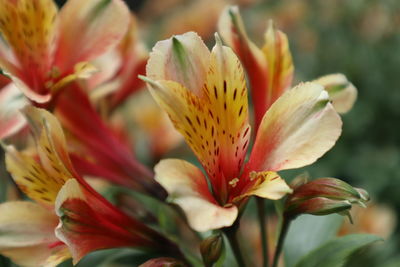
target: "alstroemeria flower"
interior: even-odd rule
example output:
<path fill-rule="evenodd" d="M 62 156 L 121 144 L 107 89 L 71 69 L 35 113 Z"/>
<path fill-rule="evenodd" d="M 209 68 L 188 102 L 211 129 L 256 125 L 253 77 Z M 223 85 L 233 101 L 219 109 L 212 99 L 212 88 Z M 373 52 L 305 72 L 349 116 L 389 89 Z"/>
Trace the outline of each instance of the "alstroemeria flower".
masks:
<path fill-rule="evenodd" d="M 31 126 L 37 146 L 35 152 L 25 151 L 18 151 L 10 146 L 6 148 L 6 165 L 14 180 L 22 191 L 29 197 L 41 205 L 31 211 L 42 209 L 43 216 L 27 214 L 37 221 L 28 232 L 26 228 L 30 222 L 23 216 L 16 217 L 13 223 L 15 236 L 11 235 L 8 242 L 0 243 L 0 248 L 12 248 L 12 241 L 22 237 L 26 240 L 30 240 L 30 235 L 37 238 L 32 241 L 32 245 L 39 246 L 43 254 L 57 257 L 61 252 L 64 260 L 69 254 L 64 251 L 70 251 L 75 263 L 88 253 L 94 250 L 121 247 L 136 247 L 159 251 L 173 254 L 178 252 L 173 244 L 162 236 L 139 221 L 122 213 L 87 184 L 75 171 L 69 158 L 66 148 L 66 141 L 61 128 L 56 118 L 45 110 L 28 107 L 24 112 Z M 14 248 L 19 245 L 23 249 L 19 252 L 15 250 L 20 256 L 30 252 L 25 248 L 31 243 L 27 242 L 15 243 Z M 0 222 L 7 222 L 6 213 L 0 213 Z M 12 227 L 8 224 L 0 224 L 0 229 Z M 58 227 L 55 229 L 58 218 L 60 221 Z M 6 256 L 8 250 L 4 249 Z M 56 247 L 57 251 L 53 252 Z"/>
<path fill-rule="evenodd" d="M 207 178 L 199 168 L 183 160 L 169 159 L 161 161 L 156 167 L 156 179 L 168 192 L 172 200 L 184 210 L 188 218 L 189 223 L 195 230 L 204 231 L 232 225 L 238 214 L 238 206 L 248 197 L 252 195 L 270 199 L 279 199 L 292 190 L 276 172 L 281 170 L 302 167 L 314 162 L 333 146 L 341 132 L 341 119 L 329 102 L 328 95 L 322 86 L 314 83 L 304 83 L 283 94 L 265 114 L 261 122 L 248 163 L 244 162 L 250 141 L 250 126 L 248 120 L 248 104 L 247 89 L 242 65 L 232 50 L 218 42 L 210 52 L 198 35 L 190 32 L 157 43 L 153 49 L 147 67 L 147 81 L 151 92 L 158 103 L 168 114 L 175 127 L 184 137 L 205 169 Z"/>
<path fill-rule="evenodd" d="M 28 98 L 37 103 L 43 103 L 48 102 L 53 94 L 66 84 L 78 78 L 87 78 L 94 70 L 93 66 L 87 63 L 102 54 L 114 45 L 125 35 L 129 21 L 129 10 L 121 0 L 68 0 L 59 13 L 56 4 L 53 0 L 0 0 L 0 31 L 7 42 L 0 41 L 0 68 L 7 72 Z"/>
<path fill-rule="evenodd" d="M 270 21 L 264 37 L 265 43 L 261 50 L 248 37 L 241 17 L 237 6 L 233 6 L 225 9 L 220 18 L 218 29 L 225 42 L 233 49 L 240 59 L 248 75 L 252 93 L 252 98 L 254 106 L 255 124 L 257 130 L 265 113 L 278 98 L 287 90 L 291 88 L 294 70 L 292 58 L 286 34 L 276 29 L 271 21 Z M 337 90 L 333 91 L 326 89 L 333 101 L 333 105 L 339 113 L 344 113 L 351 109 L 355 101 L 357 94 L 355 87 L 351 85 L 343 75 L 339 76 L 329 75 L 329 78 L 314 81 L 324 86 L 326 82 L 337 83 L 343 82 L 343 77 L 347 86 L 336 87 Z"/>

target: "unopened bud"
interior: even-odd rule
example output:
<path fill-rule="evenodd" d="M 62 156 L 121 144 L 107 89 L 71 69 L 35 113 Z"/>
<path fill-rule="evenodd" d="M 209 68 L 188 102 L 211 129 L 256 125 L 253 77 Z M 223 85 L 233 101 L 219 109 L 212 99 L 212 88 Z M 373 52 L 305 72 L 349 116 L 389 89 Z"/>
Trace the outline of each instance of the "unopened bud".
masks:
<path fill-rule="evenodd" d="M 161 258 L 157 258 L 151 259 L 140 265 L 139 267 L 183 267 L 187 266 L 180 261 L 173 258 L 163 257 Z"/>
<path fill-rule="evenodd" d="M 335 213 L 349 215 L 348 211 L 350 210 L 353 204 L 357 204 L 364 206 L 369 199 L 369 195 L 365 190 L 354 188 L 346 182 L 333 178 L 321 178 L 296 187 L 294 191 L 288 198 L 285 205 L 285 212 L 286 216 L 294 217 L 301 214 L 324 215 Z"/>
<path fill-rule="evenodd" d="M 209 237 L 202 241 L 200 245 L 200 250 L 205 266 L 211 266 L 216 262 L 217 262 L 220 257 L 223 250 L 223 240 L 222 235 L 218 234 Z"/>

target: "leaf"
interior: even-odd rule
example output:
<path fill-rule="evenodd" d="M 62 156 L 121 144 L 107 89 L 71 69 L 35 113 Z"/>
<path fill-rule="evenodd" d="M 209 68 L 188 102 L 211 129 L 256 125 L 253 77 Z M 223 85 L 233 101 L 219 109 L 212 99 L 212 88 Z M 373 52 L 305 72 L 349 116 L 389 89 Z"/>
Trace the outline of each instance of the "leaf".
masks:
<path fill-rule="evenodd" d="M 317 267 L 321 266 L 328 267 L 339 267 L 343 266 L 347 259 L 351 254 L 364 247 L 375 242 L 382 240 L 381 238 L 373 235 L 365 234 L 355 234 L 337 238 L 333 240 L 326 243 L 320 247 L 314 250 L 300 260 L 296 265 L 296 267 Z"/>
<path fill-rule="evenodd" d="M 138 266 L 147 260 L 158 256 L 158 255 L 144 252 L 133 249 L 127 248 L 122 249 L 118 248 L 119 249 L 109 249 L 96 251 L 87 255 L 80 261 L 76 267 L 83 267 L 94 266 L 98 267 L 123 266 Z M 61 267 L 72 267 L 72 262 L 69 264 Z"/>
<path fill-rule="evenodd" d="M 380 266 L 384 267 L 396 267 L 400 266 L 400 256 L 397 257 L 392 259 L 390 259 L 385 263 Z"/>
<path fill-rule="evenodd" d="M 323 244 L 335 237 L 339 228 L 343 221 L 343 217 L 335 214 L 331 215 L 325 216 L 301 215 L 291 223 L 284 247 L 285 263 L 287 267 L 293 267 L 299 260 L 302 257 Z"/>

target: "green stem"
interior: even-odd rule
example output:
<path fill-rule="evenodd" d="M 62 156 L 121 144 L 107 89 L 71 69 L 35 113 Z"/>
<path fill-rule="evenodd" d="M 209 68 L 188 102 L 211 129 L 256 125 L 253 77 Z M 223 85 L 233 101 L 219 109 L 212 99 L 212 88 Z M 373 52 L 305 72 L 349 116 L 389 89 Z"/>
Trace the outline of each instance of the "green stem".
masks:
<path fill-rule="evenodd" d="M 280 255 L 281 254 L 285 238 L 287 234 L 291 221 L 292 220 L 284 216 L 283 218 L 282 225 L 280 232 L 278 241 L 276 249 L 274 254 L 273 263 L 272 267 L 277 267 Z"/>
<path fill-rule="evenodd" d="M 240 248 L 237 238 L 238 222 L 238 220 L 235 224 L 228 228 L 225 228 L 223 232 L 224 232 L 229 242 L 239 267 L 246 267 L 245 262 L 242 254 Z"/>
<path fill-rule="evenodd" d="M 260 227 L 262 245 L 263 267 L 268 267 L 269 265 L 268 243 L 268 235 L 266 227 L 266 223 L 265 204 L 264 199 L 256 197 L 257 204 L 257 208 Z"/>

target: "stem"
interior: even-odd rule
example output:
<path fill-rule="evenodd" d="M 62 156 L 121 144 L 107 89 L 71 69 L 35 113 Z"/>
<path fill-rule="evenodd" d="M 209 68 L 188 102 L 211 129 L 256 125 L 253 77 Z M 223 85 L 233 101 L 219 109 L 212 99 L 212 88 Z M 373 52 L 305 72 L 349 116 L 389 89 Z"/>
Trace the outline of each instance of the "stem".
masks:
<path fill-rule="evenodd" d="M 229 242 L 239 267 L 246 267 L 244 259 L 241 253 L 240 247 L 237 239 L 238 221 L 235 224 L 228 228 L 226 228 L 225 227 L 224 232 Z"/>
<path fill-rule="evenodd" d="M 273 263 L 272 267 L 277 267 L 280 255 L 281 254 L 285 238 L 287 234 L 291 221 L 292 220 L 284 216 L 283 219 L 282 226 L 280 232 L 278 241 L 276 249 L 274 255 Z"/>
<path fill-rule="evenodd" d="M 268 235 L 266 227 L 266 223 L 265 204 L 264 199 L 260 198 L 257 197 L 256 199 L 258 215 L 260 227 L 262 246 L 262 250 L 263 262 L 262 266 L 264 267 L 268 267 L 269 265 L 268 240 Z"/>

